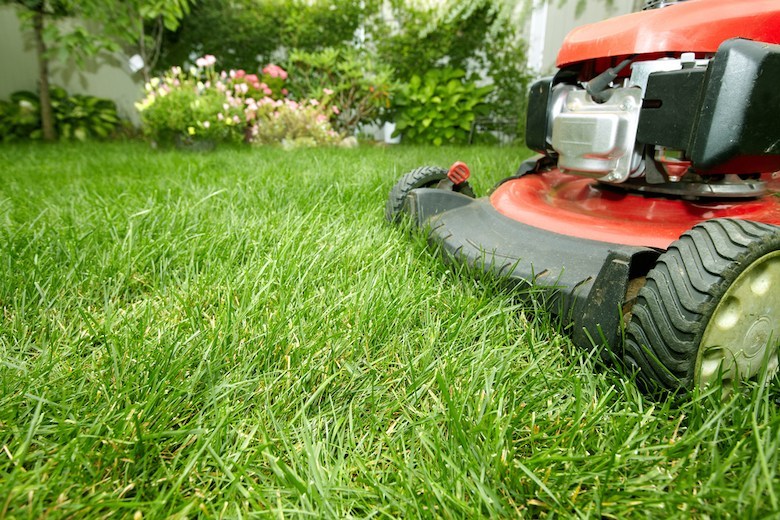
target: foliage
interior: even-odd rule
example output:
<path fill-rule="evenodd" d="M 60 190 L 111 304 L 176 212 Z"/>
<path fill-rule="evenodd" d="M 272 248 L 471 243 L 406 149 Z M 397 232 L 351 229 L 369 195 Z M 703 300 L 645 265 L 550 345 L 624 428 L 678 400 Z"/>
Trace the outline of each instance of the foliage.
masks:
<path fill-rule="evenodd" d="M 396 131 L 402 133 L 404 142 L 440 145 L 447 143 L 467 143 L 472 124 L 477 116 L 485 114 L 489 110 L 489 106 L 486 102 L 488 94 L 493 90 L 492 85 L 479 87 L 473 78 L 467 79 L 464 70 L 446 68 L 429 70 L 422 76 L 414 75 L 393 102 L 396 113 Z"/>
<path fill-rule="evenodd" d="M 280 144 L 286 148 L 293 148 L 333 144 L 340 142 L 340 135 L 332 129 L 317 100 L 313 99 L 300 103 L 290 99 L 285 99 L 264 105 L 266 109 L 258 111 L 257 119 L 251 128 L 251 140 L 259 144 Z"/>
<path fill-rule="evenodd" d="M 287 90 L 284 85 L 288 75 L 284 69 L 274 64 L 267 65 L 261 77 L 238 70 L 216 72 L 215 68 L 216 58 L 208 55 L 196 60 L 196 65 L 187 72 L 177 65 L 158 78 L 153 78 L 146 86 L 146 97 L 136 105 L 141 115 L 145 134 L 155 142 L 185 142 L 198 141 L 280 143 L 284 140 L 293 141 L 310 138 L 318 144 L 327 144 L 339 137 L 332 129 L 317 99 L 299 103 L 287 98 Z"/>
<path fill-rule="evenodd" d="M 486 47 L 490 60 L 487 70 L 487 75 L 491 80 L 494 88 L 488 97 L 491 115 L 500 118 L 508 120 L 516 119 L 517 123 L 514 128 L 507 128 L 514 137 L 524 135 L 525 118 L 527 103 L 527 93 L 530 86 L 531 77 L 525 66 L 525 43 L 514 35 L 505 33 L 490 39 Z"/>
<path fill-rule="evenodd" d="M 225 0 L 200 0 L 193 8 L 192 13 L 184 18 L 178 32 L 166 34 L 161 65 L 168 66 L 187 62 L 189 56 L 208 53 L 220 56 L 224 67 L 256 71 L 259 64 L 277 59 L 276 52 L 283 49 L 312 51 L 350 43 L 363 18 L 363 13 L 378 1 L 368 0 L 361 3 L 350 0 L 263 0 L 233 0 L 226 5 Z"/>
<path fill-rule="evenodd" d="M 113 101 L 92 96 L 75 94 L 70 96 L 63 88 L 51 86 L 51 99 L 56 133 L 60 139 L 67 140 L 75 139 L 81 141 L 89 139 L 110 137 L 120 124 L 120 119 Z M 39 139 L 43 137 L 40 112 L 40 99 L 37 94 L 27 91 L 21 91 L 11 94 L 10 101 L 0 103 L 0 139 L 7 141 L 19 139 Z"/>
<path fill-rule="evenodd" d="M 491 115 L 502 118 L 516 117 L 519 122 L 523 117 L 528 78 L 525 68 L 525 46 L 519 35 L 523 10 L 516 2 L 505 0 L 451 0 L 435 6 L 417 6 L 403 0 L 391 1 L 394 20 L 399 24 L 398 29 L 379 20 L 371 27 L 376 36 L 374 44 L 382 62 L 392 64 L 398 78 L 406 81 L 429 70 L 446 66 L 478 74 L 495 85 L 488 98 Z"/>
<path fill-rule="evenodd" d="M 485 43 L 495 19 L 495 13 L 488 0 L 469 10 L 458 9 L 459 0 L 444 2 L 438 9 L 425 6 L 417 6 L 405 0 L 393 0 L 390 4 L 391 20 L 380 17 L 375 18 L 371 27 L 372 42 L 379 60 L 393 68 L 398 78 L 406 80 L 427 70 L 444 66 L 466 70 L 483 69 L 485 64 L 491 58 L 485 54 Z"/>
<path fill-rule="evenodd" d="M 55 57 L 62 61 L 72 58 L 79 64 L 105 50 L 118 51 L 124 46 L 135 48 L 140 45 L 153 46 L 144 31 L 144 24 L 158 20 L 167 30 L 175 30 L 183 17 L 189 13 L 192 0 L 81 0 L 77 2 L 70 0 L 7 0 L 2 3 L 12 3 L 21 7 L 18 14 L 25 27 L 32 29 L 32 22 L 36 14 L 41 14 L 50 22 L 45 25 L 43 33 L 50 58 Z M 57 23 L 64 20 L 69 23 Z"/>
<path fill-rule="evenodd" d="M 370 123 L 380 118 L 390 106 L 393 93 L 398 89 L 398 85 L 393 79 L 393 71 L 389 66 L 380 63 L 365 51 L 347 48 L 329 48 L 317 52 L 293 51 L 288 61 L 288 68 L 295 73 L 289 89 L 298 99 L 315 98 L 320 99 L 330 107 L 329 114 L 332 125 L 341 132 L 352 135 L 359 124 Z"/>
<path fill-rule="evenodd" d="M 0 101 L 0 138 L 4 141 L 9 141 L 20 139 L 32 138 L 41 129 L 39 97 L 34 93 L 26 91 L 14 92 L 10 97 L 10 101 Z"/>

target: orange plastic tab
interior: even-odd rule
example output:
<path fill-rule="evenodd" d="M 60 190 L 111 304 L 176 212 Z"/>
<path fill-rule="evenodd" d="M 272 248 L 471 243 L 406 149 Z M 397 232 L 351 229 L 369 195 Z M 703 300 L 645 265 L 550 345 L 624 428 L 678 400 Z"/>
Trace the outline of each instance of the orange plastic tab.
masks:
<path fill-rule="evenodd" d="M 447 174 L 447 176 L 452 183 L 456 185 L 462 184 L 464 182 L 470 177 L 470 171 L 468 167 L 465 163 L 461 162 L 455 162 L 450 168 Z"/>

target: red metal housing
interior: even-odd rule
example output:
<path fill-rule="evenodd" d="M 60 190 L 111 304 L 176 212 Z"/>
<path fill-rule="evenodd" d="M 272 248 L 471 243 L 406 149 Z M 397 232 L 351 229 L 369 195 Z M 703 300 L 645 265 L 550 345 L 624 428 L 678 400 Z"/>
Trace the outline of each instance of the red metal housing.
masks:
<path fill-rule="evenodd" d="M 743 0 L 735 1 L 713 0 L 689 0 L 665 8 L 629 14 L 578 28 L 569 33 L 558 54 L 557 66 L 561 67 L 589 60 L 644 54 L 656 54 L 691 52 L 702 54 L 714 53 L 724 40 L 732 38 L 742 38 L 769 43 L 780 44 L 780 0 Z"/>
<path fill-rule="evenodd" d="M 561 173 L 557 168 L 544 173 L 531 174 L 502 183 L 491 195 L 490 202 L 498 212 L 518 222 L 563 235 L 609 243 L 665 249 L 683 233 L 697 224 L 709 219 L 724 217 L 738 218 L 780 225 L 780 197 L 769 195 L 759 199 L 743 201 L 690 201 L 660 197 L 651 197 L 625 191 L 600 187 L 595 180 Z M 772 181 L 773 188 L 780 188 Z"/>

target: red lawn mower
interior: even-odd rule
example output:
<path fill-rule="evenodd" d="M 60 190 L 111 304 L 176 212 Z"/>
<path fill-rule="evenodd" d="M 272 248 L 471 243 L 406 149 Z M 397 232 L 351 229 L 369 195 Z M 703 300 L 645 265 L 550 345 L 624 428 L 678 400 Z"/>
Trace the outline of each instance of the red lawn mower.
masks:
<path fill-rule="evenodd" d="M 516 173 L 498 184 L 487 197 L 474 198 L 465 164 L 455 163 L 451 168 L 421 167 L 403 176 L 389 193 L 385 216 L 394 223 L 407 213 L 446 257 L 497 274 L 511 281 L 543 288 L 552 310 L 571 325 L 572 341 L 580 346 L 607 345 L 604 354 L 635 369 L 644 387 L 678 390 L 757 377 L 777 370 L 780 345 L 780 74 L 780 0 L 689 0 L 676 2 L 654 2 L 645 10 L 576 29 L 567 36 L 557 58 L 558 73 L 535 83 L 529 93 L 526 144 L 541 155 L 523 163 Z"/>

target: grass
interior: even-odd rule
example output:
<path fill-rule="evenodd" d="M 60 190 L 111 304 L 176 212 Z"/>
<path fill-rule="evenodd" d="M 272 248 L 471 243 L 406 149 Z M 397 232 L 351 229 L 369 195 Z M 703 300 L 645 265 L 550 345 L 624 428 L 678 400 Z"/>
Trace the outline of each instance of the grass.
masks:
<path fill-rule="evenodd" d="M 441 263 L 419 236 L 383 222 L 384 198 L 397 177 L 416 166 L 464 160 L 472 167 L 478 194 L 515 169 L 526 152 L 515 149 L 364 148 L 353 150 L 222 149 L 206 154 L 151 150 L 141 144 L 0 147 L 0 305 L 0 518 L 55 517 L 439 517 L 512 516 L 535 517 L 765 517 L 780 512 L 778 380 L 719 402 L 715 393 L 678 401 L 655 401 L 640 394 L 631 378 L 573 347 L 545 316 L 489 280 L 476 280 Z"/>

